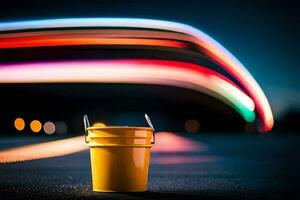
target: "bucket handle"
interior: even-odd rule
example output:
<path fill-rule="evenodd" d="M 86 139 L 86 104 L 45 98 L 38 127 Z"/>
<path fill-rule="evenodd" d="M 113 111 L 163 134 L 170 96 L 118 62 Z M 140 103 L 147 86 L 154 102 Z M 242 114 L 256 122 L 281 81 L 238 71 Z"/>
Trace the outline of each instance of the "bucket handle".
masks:
<path fill-rule="evenodd" d="M 155 144 L 155 130 L 153 125 L 151 121 L 149 116 L 146 114 L 145 113 L 145 118 L 148 124 L 153 130 L 153 137 L 151 143 L 151 144 Z"/>
<path fill-rule="evenodd" d="M 83 117 L 84 126 L 85 134 L 85 143 L 88 143 L 87 137 L 88 135 L 88 128 L 90 127 L 90 123 L 88 119 L 88 116 L 85 114 Z"/>
<path fill-rule="evenodd" d="M 87 139 L 88 133 L 88 128 L 90 127 L 90 123 L 87 115 L 85 114 L 83 117 L 84 128 L 85 132 L 85 143 L 89 143 Z M 145 117 L 148 124 L 153 130 L 153 135 L 152 139 L 151 144 L 155 144 L 155 130 L 153 125 L 151 121 L 149 116 L 146 114 L 145 113 Z"/>

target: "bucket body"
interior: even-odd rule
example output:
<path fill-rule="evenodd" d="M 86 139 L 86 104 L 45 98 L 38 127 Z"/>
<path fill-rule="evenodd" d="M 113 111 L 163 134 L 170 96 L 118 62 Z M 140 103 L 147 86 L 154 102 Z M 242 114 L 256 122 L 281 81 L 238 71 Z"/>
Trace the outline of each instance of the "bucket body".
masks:
<path fill-rule="evenodd" d="M 88 131 L 88 143 L 90 147 L 90 151 L 92 178 L 93 190 L 97 192 L 139 192 L 147 190 L 148 177 L 151 143 L 153 132 L 153 128 L 141 127 L 91 127 L 87 129 Z"/>

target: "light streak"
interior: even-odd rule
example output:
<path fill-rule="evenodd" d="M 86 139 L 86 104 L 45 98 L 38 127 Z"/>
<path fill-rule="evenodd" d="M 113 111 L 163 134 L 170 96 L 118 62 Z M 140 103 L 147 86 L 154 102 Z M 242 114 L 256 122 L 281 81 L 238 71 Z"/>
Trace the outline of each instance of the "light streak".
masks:
<path fill-rule="evenodd" d="M 190 35 L 194 37 L 196 42 L 215 62 L 219 63 L 221 67 L 241 83 L 255 103 L 257 112 L 258 112 L 263 123 L 262 131 L 268 131 L 272 129 L 274 122 L 273 115 L 268 101 L 261 88 L 252 76 L 244 66 L 228 51 L 219 43 L 206 34 L 197 29 L 187 25 L 179 23 L 167 21 L 143 19 L 125 18 L 71 18 L 67 19 L 40 20 L 30 21 L 12 22 L 0 23 L 0 31 L 10 31 L 32 29 L 55 28 L 98 27 L 127 28 L 143 28 L 165 30 L 178 32 Z"/>
<path fill-rule="evenodd" d="M 251 122 L 256 118 L 254 112 L 255 106 L 252 100 L 234 84 L 225 77 L 213 71 L 195 64 L 174 61 L 162 60 L 138 59 L 126 59 L 124 60 L 109 60 L 105 61 L 101 60 L 85 61 L 44 62 L 35 63 L 7 64 L 0 65 L 0 83 L 74 83 L 78 82 L 99 83 L 128 83 L 165 85 L 181 87 L 203 92 L 221 100 L 233 107 L 241 114 L 246 121 Z"/>
<path fill-rule="evenodd" d="M 89 149 L 89 146 L 85 143 L 84 136 L 75 137 L 53 141 L 34 144 L 15 147 L 3 150 L 0 150 L 0 163 L 7 163 L 27 161 L 34 160 L 50 158 L 63 156 L 80 152 L 84 151 Z M 175 134 L 170 132 L 156 132 L 157 140 L 157 144 L 153 145 L 153 152 L 157 153 L 184 152 L 194 152 L 205 151 L 207 150 L 207 146 L 199 142 Z M 180 162 L 185 158 L 179 158 L 176 162 L 176 159 L 172 158 L 170 159 L 169 164 L 173 164 Z M 188 161 L 197 162 L 206 161 L 199 158 L 192 158 L 190 161 L 188 157 Z M 160 160 L 156 160 L 155 163 L 158 164 L 168 164 L 168 163 Z M 171 147 L 168 145 L 172 143 Z"/>
<path fill-rule="evenodd" d="M 78 136 L 80 137 L 76 137 L 54 141 L 41 143 L 37 144 L 27 145 L 19 147 L 12 148 L 5 150 L 0 151 L 0 163 L 7 163 L 24 161 L 40 159 L 46 158 L 57 157 L 75 153 L 88 149 L 88 147 L 85 143 L 84 140 L 84 136 Z"/>
<path fill-rule="evenodd" d="M 188 46 L 181 42 L 168 40 L 152 39 L 127 38 L 95 38 L 73 37 L 71 36 L 67 38 L 53 37 L 48 37 L 24 38 L 18 38 L 0 39 L 0 49 L 16 48 L 33 47 L 59 46 L 82 45 L 133 45 L 154 46 L 160 46 L 178 48 L 184 48 Z"/>

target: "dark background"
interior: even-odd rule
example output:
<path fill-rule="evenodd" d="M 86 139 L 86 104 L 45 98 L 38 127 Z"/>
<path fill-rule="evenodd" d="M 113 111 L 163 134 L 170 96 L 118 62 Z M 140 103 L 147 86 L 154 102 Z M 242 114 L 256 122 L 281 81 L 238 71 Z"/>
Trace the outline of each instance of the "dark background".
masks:
<path fill-rule="evenodd" d="M 300 72 L 299 61 L 299 35 L 300 31 L 299 26 L 298 1 L 234 1 L 230 0 L 226 1 L 151 1 L 124 1 L 120 0 L 100 1 L 65 1 L 5 1 L 1 3 L 0 12 L 0 21 L 5 22 L 9 21 L 54 18 L 77 17 L 130 17 L 160 19 L 181 22 L 191 25 L 207 33 L 223 45 L 244 64 L 261 86 L 269 100 L 275 116 L 276 121 L 274 130 L 279 130 L 298 131 L 297 121 L 299 120 L 300 100 L 300 91 L 299 76 Z M 68 99 L 62 99 L 65 103 Z"/>
<path fill-rule="evenodd" d="M 282 117 L 287 112 L 291 110 L 295 110 L 299 111 L 300 103 L 300 92 L 299 76 L 300 72 L 299 61 L 299 38 L 300 30 L 299 26 L 298 1 L 285 1 L 271 0 L 267 1 L 253 0 L 235 1 L 229 0 L 219 1 L 215 0 L 205 1 L 179 1 L 175 0 L 155 1 L 120 0 L 98 1 L 71 1 L 62 0 L 58 1 L 5 1 L 1 2 L 0 13 L 0 21 L 7 21 L 48 18 L 81 17 L 128 17 L 162 19 L 166 20 L 182 22 L 196 27 L 205 32 L 222 44 L 245 65 L 262 87 L 268 97 L 276 117 Z"/>

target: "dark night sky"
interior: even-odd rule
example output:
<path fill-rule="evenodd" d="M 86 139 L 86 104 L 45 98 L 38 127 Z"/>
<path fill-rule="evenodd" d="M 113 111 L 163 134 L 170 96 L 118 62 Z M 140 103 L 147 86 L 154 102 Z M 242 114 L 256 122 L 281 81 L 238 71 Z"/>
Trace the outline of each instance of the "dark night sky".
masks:
<path fill-rule="evenodd" d="M 300 76 L 300 51 L 299 47 L 300 25 L 300 21 L 299 6 L 296 1 L 224 1 L 219 0 L 197 1 L 173 1 L 128 1 L 115 0 L 101 1 L 62 1 L 28 1 L 7 1 L 1 2 L 0 13 L 0 21 L 8 21 L 28 19 L 72 17 L 137 17 L 170 20 L 185 23 L 193 26 L 207 33 L 222 44 L 246 66 L 260 84 L 268 97 L 275 114 L 284 110 L 290 107 L 300 108 L 300 84 L 299 80 Z"/>

